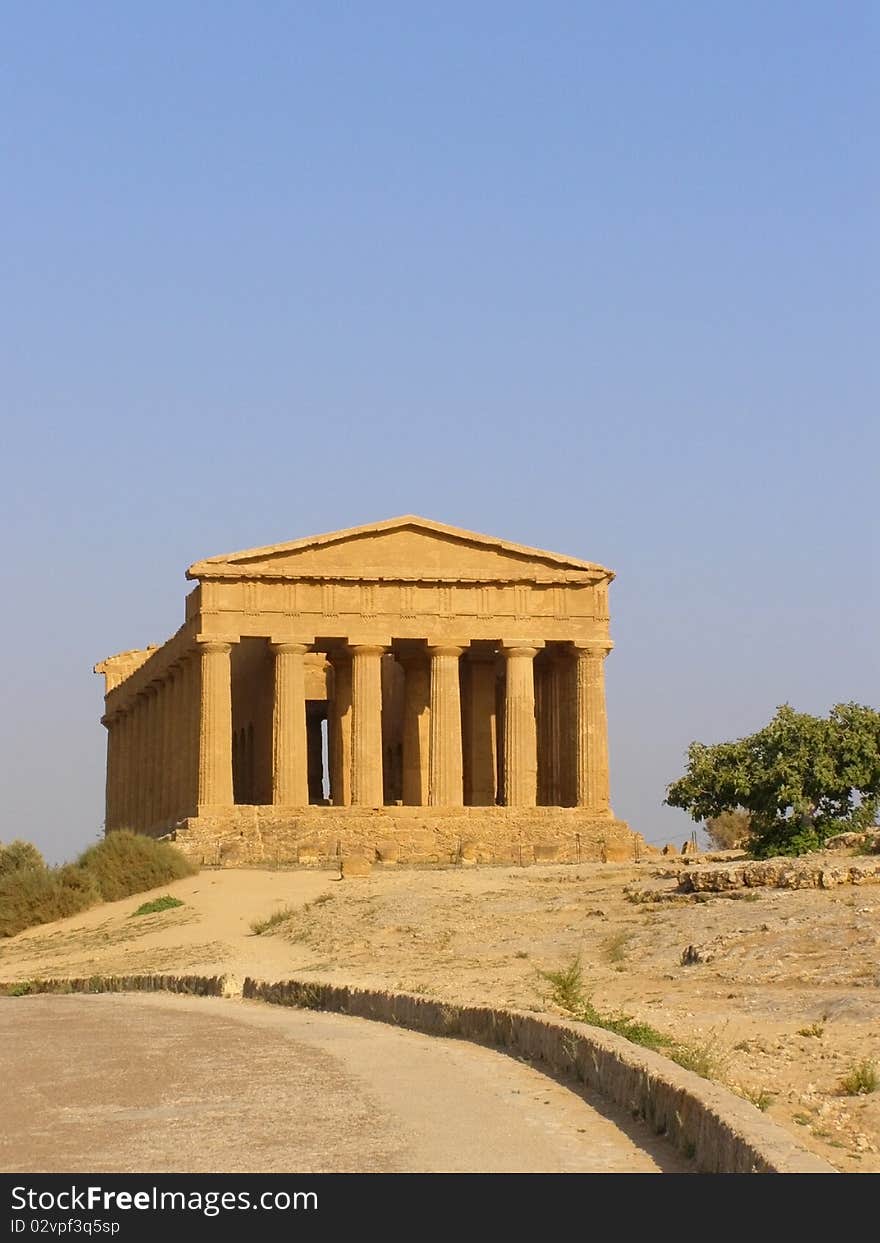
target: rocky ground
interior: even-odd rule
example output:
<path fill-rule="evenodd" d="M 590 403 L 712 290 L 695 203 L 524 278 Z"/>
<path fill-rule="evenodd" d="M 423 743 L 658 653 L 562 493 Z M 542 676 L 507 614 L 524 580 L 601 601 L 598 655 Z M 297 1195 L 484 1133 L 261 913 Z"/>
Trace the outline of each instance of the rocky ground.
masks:
<path fill-rule="evenodd" d="M 551 986 L 542 973 L 582 961 L 584 991 L 601 1013 L 625 1012 L 690 1045 L 700 1070 L 740 1091 L 842 1171 L 880 1171 L 880 1091 L 850 1095 L 840 1083 L 864 1062 L 880 1069 L 880 885 L 841 883 L 830 889 L 737 888 L 721 892 L 682 892 L 676 860 L 637 864 L 592 864 L 520 868 L 410 869 L 377 866 L 368 877 L 341 881 L 331 872 L 206 872 L 168 887 L 185 905 L 156 915 L 131 917 L 143 894 L 19 936 L 0 946 L 0 978 L 21 980 L 49 975 L 176 970 L 247 973 L 270 979 L 311 972 L 315 978 L 392 987 L 459 1000 L 554 1010 Z M 257 937 L 250 929 L 251 921 L 289 910 L 288 916 Z"/>

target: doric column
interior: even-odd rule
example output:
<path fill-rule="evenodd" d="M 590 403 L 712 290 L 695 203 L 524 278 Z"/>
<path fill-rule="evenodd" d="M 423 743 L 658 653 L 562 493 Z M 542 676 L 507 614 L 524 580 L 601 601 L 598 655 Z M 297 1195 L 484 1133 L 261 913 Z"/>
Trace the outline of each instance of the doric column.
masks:
<path fill-rule="evenodd" d="M 200 729 L 200 659 L 197 649 L 192 649 L 187 654 L 184 667 L 185 673 L 184 693 L 185 703 L 184 717 L 186 732 L 184 751 L 184 780 L 183 809 L 188 814 L 195 813 L 198 803 L 198 784 Z"/>
<path fill-rule="evenodd" d="M 545 668 L 543 686 L 543 723 L 541 743 L 543 755 L 544 789 L 543 793 L 546 806 L 563 806 L 562 749 L 562 722 L 564 691 L 564 669 L 555 653 L 550 658 Z"/>
<path fill-rule="evenodd" d="M 182 750 L 181 711 L 182 666 L 176 662 L 169 669 L 167 686 L 169 727 L 168 782 L 167 817 L 172 825 L 177 821 L 180 798 L 180 759 Z"/>
<path fill-rule="evenodd" d="M 161 820 L 162 789 L 163 785 L 163 739 L 162 728 L 163 689 L 161 680 L 156 680 L 152 686 L 152 737 L 151 741 L 152 765 L 151 826 Z"/>
<path fill-rule="evenodd" d="M 139 826 L 143 832 L 149 825 L 152 772 L 151 768 L 150 733 L 152 698 L 152 689 L 148 686 L 141 691 L 138 699 L 140 716 L 139 763 L 139 800 L 138 804 Z"/>
<path fill-rule="evenodd" d="M 165 822 L 168 814 L 170 779 L 170 764 L 171 756 L 169 703 L 170 673 L 166 670 L 157 683 L 157 712 L 158 716 L 157 731 L 157 748 L 159 757 L 157 791 L 157 821 Z"/>
<path fill-rule="evenodd" d="M 142 701 L 138 695 L 132 699 L 129 706 L 130 730 L 129 762 L 128 771 L 129 780 L 128 809 L 129 828 L 136 830 L 140 828 L 141 768 L 141 721 Z"/>
<path fill-rule="evenodd" d="M 428 758 L 430 742 L 430 676 L 428 660 L 423 654 L 402 656 L 400 660 L 405 675 L 402 741 L 402 802 L 409 806 L 425 806 L 428 801 Z"/>
<path fill-rule="evenodd" d="M 126 828 L 125 802 L 127 781 L 126 776 L 126 735 L 127 715 L 123 709 L 116 713 L 115 723 L 116 737 L 115 741 L 116 751 L 115 810 L 115 828 Z"/>
<path fill-rule="evenodd" d="M 603 664 L 611 645 L 595 644 L 576 648 L 576 804 L 598 812 L 607 812 L 609 808 L 609 779 L 606 706 Z"/>
<path fill-rule="evenodd" d="M 465 659 L 469 670 L 468 701 L 466 714 L 467 732 L 464 742 L 468 762 L 466 768 L 468 776 L 465 798 L 468 805 L 490 806 L 495 804 L 497 787 L 496 768 L 496 659 L 494 653 L 485 656 L 472 654 Z"/>
<path fill-rule="evenodd" d="M 304 657 L 309 648 L 302 644 L 282 642 L 270 644 L 274 659 L 273 749 L 272 799 L 274 804 L 299 807 L 308 805 L 307 756 Z"/>
<path fill-rule="evenodd" d="M 333 672 L 333 696 L 328 708 L 328 721 L 331 799 L 334 806 L 347 806 L 351 804 L 351 780 L 352 762 L 351 739 L 352 709 L 352 661 L 348 654 L 334 654 L 331 661 Z"/>
<path fill-rule="evenodd" d="M 375 807 L 383 806 L 382 730 L 381 725 L 382 694 L 381 689 L 381 659 L 386 648 L 376 645 L 351 646 L 352 660 L 352 759 L 351 796 L 353 805 Z"/>
<path fill-rule="evenodd" d="M 559 742 L 559 776 L 560 802 L 562 806 L 576 806 L 577 732 L 576 691 L 576 661 L 571 654 L 562 653 L 557 659 L 558 688 L 560 721 Z"/>
<path fill-rule="evenodd" d="M 158 767 L 156 741 L 157 689 L 154 683 L 150 683 L 145 689 L 144 705 L 145 711 L 145 739 L 144 828 L 149 829 L 153 825 L 155 818 Z"/>
<path fill-rule="evenodd" d="M 120 827 L 128 829 L 133 828 L 133 797 L 136 784 L 133 774 L 134 753 L 133 748 L 133 711 L 130 703 L 123 711 L 121 719 L 123 730 L 122 759 L 122 767 L 121 776 L 122 780 L 120 818 Z"/>
<path fill-rule="evenodd" d="M 198 805 L 232 806 L 233 802 L 232 771 L 231 643 L 214 640 L 200 640 L 198 647 L 200 658 L 200 706 L 199 729 Z"/>
<path fill-rule="evenodd" d="M 163 813 L 164 820 L 174 823 L 175 802 L 174 785 L 176 774 L 175 762 L 176 756 L 175 736 L 176 726 L 174 703 L 176 679 L 178 679 L 178 670 L 174 664 L 165 673 L 165 684 L 163 688 L 165 705 L 165 774 L 164 789 L 165 793 Z"/>
<path fill-rule="evenodd" d="M 463 648 L 450 646 L 433 646 L 428 648 L 431 661 L 430 670 L 430 730 L 429 753 L 429 804 L 433 806 L 463 806 L 462 738 L 459 663 Z"/>
<path fill-rule="evenodd" d="M 177 739 L 177 730 L 178 726 L 176 701 L 179 682 L 179 667 L 175 664 L 170 667 L 166 673 L 165 692 L 165 701 L 166 723 L 165 729 L 166 745 L 165 804 L 164 816 L 172 825 L 176 817 L 176 788 L 178 744 Z"/>
<path fill-rule="evenodd" d="M 511 807 L 536 806 L 537 784 L 537 754 L 534 683 L 534 659 L 537 648 L 525 646 L 511 646 L 502 649 L 506 660 L 506 674 L 504 748 L 504 804 Z"/>
<path fill-rule="evenodd" d="M 117 801 L 119 750 L 119 716 L 109 717 L 105 715 L 102 720 L 107 732 L 105 788 L 105 815 L 104 820 L 105 834 L 117 827 Z"/>

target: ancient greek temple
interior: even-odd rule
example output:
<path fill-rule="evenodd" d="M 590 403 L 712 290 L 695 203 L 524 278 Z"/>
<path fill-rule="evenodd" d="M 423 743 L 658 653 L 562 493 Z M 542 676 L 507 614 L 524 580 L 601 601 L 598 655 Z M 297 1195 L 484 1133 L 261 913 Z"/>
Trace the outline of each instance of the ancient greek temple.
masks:
<path fill-rule="evenodd" d="M 604 667 L 609 649 L 608 588 L 614 573 L 600 565 L 409 516 L 327 534 L 210 558 L 191 565 L 183 626 L 161 646 L 119 653 L 94 667 L 105 676 L 105 725 L 107 729 L 106 831 L 123 828 L 172 837 L 206 861 L 243 862 L 264 858 L 310 862 L 357 851 L 405 859 L 487 858 L 594 857 L 601 846 L 629 850 L 633 836 L 610 810 Z"/>

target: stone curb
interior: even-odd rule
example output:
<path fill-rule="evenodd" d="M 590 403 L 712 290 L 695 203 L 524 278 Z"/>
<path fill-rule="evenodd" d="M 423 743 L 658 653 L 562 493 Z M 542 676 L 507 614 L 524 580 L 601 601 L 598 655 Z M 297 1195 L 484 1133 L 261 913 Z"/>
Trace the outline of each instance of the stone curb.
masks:
<path fill-rule="evenodd" d="M 26 981 L 0 982 L 0 996 L 18 996 L 40 994 L 95 993 L 153 991 L 160 991 L 199 996 L 232 996 L 241 995 L 241 988 L 232 977 L 224 976 L 209 977 L 193 975 L 182 976 L 163 974 L 151 975 L 72 977 L 48 978 Z"/>
<path fill-rule="evenodd" d="M 273 1004 L 329 1011 L 396 1025 L 432 1035 L 455 1037 L 502 1049 L 512 1055 L 543 1064 L 550 1072 L 581 1082 L 638 1117 L 694 1161 L 702 1173 L 837 1173 L 833 1166 L 798 1145 L 788 1132 L 730 1091 L 612 1033 L 583 1024 L 506 1009 L 461 1005 L 409 994 L 293 980 L 270 983 L 247 977 L 242 986 L 232 977 L 154 975 L 51 979 L 29 982 L 29 993 L 140 991 L 160 991 L 209 996 L 240 996 Z M 8 993 L 21 985 L 0 982 L 0 992 Z"/>

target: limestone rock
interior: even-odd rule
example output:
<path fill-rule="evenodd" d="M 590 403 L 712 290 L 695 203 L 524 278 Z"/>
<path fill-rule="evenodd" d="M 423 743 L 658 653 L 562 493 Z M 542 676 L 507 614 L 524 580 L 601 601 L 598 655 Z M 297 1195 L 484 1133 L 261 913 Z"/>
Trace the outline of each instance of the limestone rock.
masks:
<path fill-rule="evenodd" d="M 784 889 L 832 888 L 844 884 L 860 884 L 880 881 L 880 858 L 869 857 L 851 860 L 840 865 L 831 865 L 821 856 L 809 856 L 802 858 L 779 858 L 724 865 L 717 867 L 696 867 L 679 875 L 679 889 L 686 892 L 722 892 L 741 887 L 766 887 Z"/>
<path fill-rule="evenodd" d="M 372 863 L 367 859 L 361 856 L 346 856 L 341 859 L 340 866 L 340 870 L 342 879 L 350 879 L 356 877 L 362 877 L 370 875 L 372 868 Z"/>

